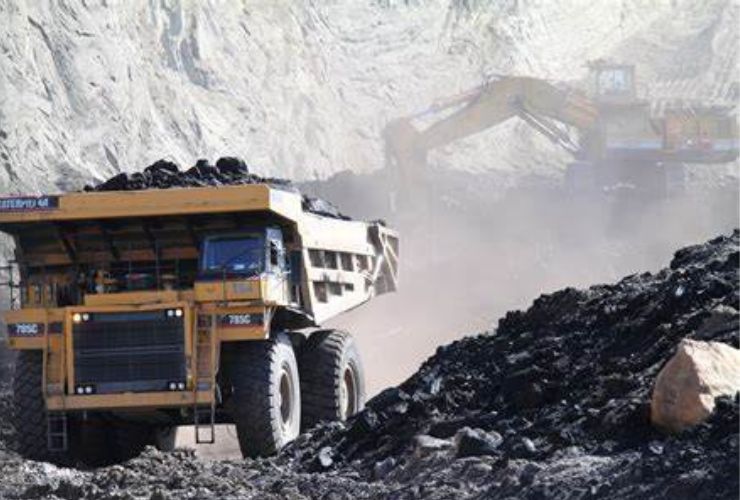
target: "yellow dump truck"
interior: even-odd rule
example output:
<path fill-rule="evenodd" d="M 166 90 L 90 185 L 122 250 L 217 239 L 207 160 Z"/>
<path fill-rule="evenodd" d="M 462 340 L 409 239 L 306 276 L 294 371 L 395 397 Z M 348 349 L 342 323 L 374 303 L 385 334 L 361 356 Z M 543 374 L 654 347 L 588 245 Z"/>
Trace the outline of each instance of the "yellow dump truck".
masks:
<path fill-rule="evenodd" d="M 241 449 L 245 456 L 269 455 L 319 421 L 346 418 L 364 406 L 364 385 L 361 361 L 352 339 L 346 332 L 316 329 L 321 323 L 376 296 L 397 289 L 398 236 L 382 223 L 348 220 L 305 211 L 300 194 L 293 189 L 265 184 L 82 193 L 0 199 L 0 230 L 12 236 L 15 243 L 16 280 L 11 280 L 12 309 L 4 313 L 9 347 L 18 351 L 14 384 L 19 450 L 30 458 L 70 457 L 87 461 L 125 459 L 146 446 L 172 447 L 176 426 L 194 423 L 197 442 L 213 442 L 216 423 L 235 423 Z"/>

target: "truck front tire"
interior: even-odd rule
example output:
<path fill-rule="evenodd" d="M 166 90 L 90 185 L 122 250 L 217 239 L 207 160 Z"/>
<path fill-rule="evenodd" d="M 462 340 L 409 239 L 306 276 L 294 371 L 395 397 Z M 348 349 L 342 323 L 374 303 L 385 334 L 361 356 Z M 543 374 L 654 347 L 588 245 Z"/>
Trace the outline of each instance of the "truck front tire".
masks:
<path fill-rule="evenodd" d="M 360 356 L 353 339 L 349 333 L 337 330 L 324 330 L 315 332 L 311 335 L 302 349 L 299 362 L 301 379 L 302 417 L 303 430 L 307 430 L 322 421 L 343 421 L 361 410 L 365 402 L 365 388 L 364 375 Z"/>
<path fill-rule="evenodd" d="M 233 407 L 232 411 L 241 451 L 244 457 L 268 456 L 276 453 L 286 444 L 296 438 L 300 432 L 301 410 L 300 385 L 298 367 L 291 341 L 287 335 L 280 333 L 267 341 L 247 341 L 236 343 L 230 347 L 231 353 L 229 373 L 232 390 Z"/>
<path fill-rule="evenodd" d="M 17 437 L 17 450 L 23 457 L 35 460 L 49 460 L 47 437 L 47 414 L 42 390 L 43 362 L 42 352 L 38 350 L 24 350 L 18 352 L 13 382 L 13 399 L 14 409 L 12 417 Z"/>

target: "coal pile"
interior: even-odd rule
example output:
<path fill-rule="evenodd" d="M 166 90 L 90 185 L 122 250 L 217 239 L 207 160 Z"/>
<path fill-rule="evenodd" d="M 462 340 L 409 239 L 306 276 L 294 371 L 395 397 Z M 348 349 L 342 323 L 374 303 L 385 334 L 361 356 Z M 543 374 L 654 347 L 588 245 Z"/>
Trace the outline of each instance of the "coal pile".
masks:
<path fill-rule="evenodd" d="M 123 172 L 97 185 L 87 185 L 82 189 L 87 192 L 96 191 L 125 191 L 155 189 L 186 188 L 257 184 L 268 184 L 274 187 L 296 191 L 290 180 L 268 177 L 262 177 L 250 172 L 248 166 L 242 159 L 231 157 L 222 157 L 217 160 L 214 166 L 204 159 L 198 160 L 194 166 L 184 171 L 174 162 L 162 159 L 146 167 L 143 171 L 130 174 Z M 328 201 L 303 195 L 303 210 L 325 216 L 344 219 L 349 219 Z"/>
<path fill-rule="evenodd" d="M 565 498 L 611 497 L 632 498 L 653 497 L 738 498 L 738 400 L 722 400 L 712 420 L 674 438 L 659 433 L 649 423 L 649 397 L 656 375 L 683 338 L 719 341 L 738 347 L 738 251 L 740 232 L 677 252 L 669 268 L 657 272 L 630 276 L 615 284 L 594 286 L 586 290 L 567 289 L 538 298 L 527 311 L 510 312 L 500 320 L 496 331 L 443 346 L 407 381 L 378 395 L 344 431 L 328 426 L 314 430 L 314 440 L 299 443 L 287 452 L 307 470 L 346 468 L 361 472 L 364 478 L 405 481 L 425 475 L 429 485 L 442 485 L 460 475 L 434 464 L 434 460 L 472 460 L 487 479 L 482 493 L 538 498 L 553 495 Z"/>

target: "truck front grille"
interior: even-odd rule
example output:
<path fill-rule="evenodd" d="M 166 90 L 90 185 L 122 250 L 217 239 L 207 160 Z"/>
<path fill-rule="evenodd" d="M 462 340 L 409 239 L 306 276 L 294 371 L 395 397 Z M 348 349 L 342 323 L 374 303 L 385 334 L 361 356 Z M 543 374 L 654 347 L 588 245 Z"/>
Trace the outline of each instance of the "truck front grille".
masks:
<path fill-rule="evenodd" d="M 172 383 L 185 382 L 187 372 L 184 345 L 184 324 L 183 315 L 176 316 L 173 309 L 152 311 L 89 313 L 81 313 L 82 320 L 73 324 L 74 370 L 75 387 L 90 387 L 96 393 L 107 393 L 161 391 L 167 390 Z"/>

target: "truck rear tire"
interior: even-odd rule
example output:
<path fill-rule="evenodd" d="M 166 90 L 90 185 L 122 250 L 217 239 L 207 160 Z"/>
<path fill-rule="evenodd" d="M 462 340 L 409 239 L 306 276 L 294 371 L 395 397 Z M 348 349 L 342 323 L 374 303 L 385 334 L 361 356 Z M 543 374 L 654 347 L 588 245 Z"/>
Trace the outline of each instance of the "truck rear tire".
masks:
<path fill-rule="evenodd" d="M 268 456 L 274 454 L 286 444 L 296 438 L 300 432 L 301 409 L 300 385 L 298 367 L 294 351 L 290 340 L 287 335 L 281 333 L 266 341 L 246 341 L 230 346 L 231 354 L 229 371 L 232 390 L 233 408 L 232 412 L 241 451 L 244 457 Z"/>
<path fill-rule="evenodd" d="M 135 422 L 121 421 L 116 421 L 112 428 L 115 443 L 114 452 L 116 462 L 125 462 L 140 455 L 146 446 L 154 444 L 153 430 L 149 426 Z"/>
<path fill-rule="evenodd" d="M 140 455 L 146 446 L 152 446 L 161 451 L 166 452 L 173 451 L 175 447 L 177 427 L 173 426 L 159 427 L 139 422 L 119 421 L 114 424 L 111 429 L 115 437 L 115 459 L 119 462 L 127 461 Z"/>
<path fill-rule="evenodd" d="M 353 338 L 349 333 L 337 330 L 323 330 L 312 333 L 301 351 L 299 366 L 300 366 L 303 430 L 307 430 L 322 421 L 343 421 L 361 410 L 365 402 L 365 388 L 364 375 L 361 360 Z"/>
<path fill-rule="evenodd" d="M 178 427 L 176 426 L 168 426 L 166 427 L 157 427 L 153 430 L 154 446 L 159 450 L 165 452 L 170 452 L 174 450 L 176 446 Z"/>
<path fill-rule="evenodd" d="M 112 438 L 115 429 L 114 424 L 102 415 L 94 412 L 88 412 L 86 420 L 68 418 L 68 423 L 70 435 L 70 446 L 76 461 L 92 467 L 106 466 L 116 463 L 119 457 L 114 453 L 116 444 Z"/>
<path fill-rule="evenodd" d="M 47 413 L 42 391 L 43 361 L 42 351 L 32 350 L 18 351 L 13 382 L 13 399 L 14 409 L 12 417 L 17 437 L 17 450 L 23 457 L 35 460 L 49 460 L 50 456 L 47 440 Z"/>

